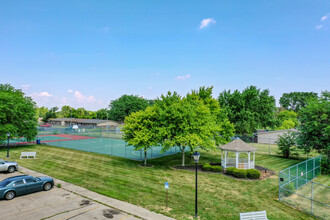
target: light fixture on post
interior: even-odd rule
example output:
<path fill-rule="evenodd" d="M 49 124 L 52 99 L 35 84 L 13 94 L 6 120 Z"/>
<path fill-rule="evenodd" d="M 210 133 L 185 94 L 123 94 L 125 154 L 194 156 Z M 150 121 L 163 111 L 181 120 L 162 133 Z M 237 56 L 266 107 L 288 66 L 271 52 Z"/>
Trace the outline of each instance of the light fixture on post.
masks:
<path fill-rule="evenodd" d="M 8 131 L 7 133 L 7 159 L 9 156 L 9 140 L 11 135 Z"/>
<path fill-rule="evenodd" d="M 197 176 L 198 162 L 200 155 L 200 153 L 196 151 L 193 153 L 193 157 L 195 161 L 196 167 L 195 165 L 196 169 L 195 168 L 196 172 L 196 180 L 195 185 L 196 183 L 195 196 L 195 216 L 197 219 L 198 213 L 197 209 L 198 211 L 197 198 Z"/>

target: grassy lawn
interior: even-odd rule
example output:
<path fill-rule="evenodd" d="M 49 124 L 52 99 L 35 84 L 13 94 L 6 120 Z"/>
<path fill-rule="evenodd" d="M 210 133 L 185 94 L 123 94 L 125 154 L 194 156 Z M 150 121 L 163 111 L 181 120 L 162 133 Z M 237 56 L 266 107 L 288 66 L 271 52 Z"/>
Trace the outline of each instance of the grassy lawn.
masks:
<path fill-rule="evenodd" d="M 11 159 L 18 161 L 20 165 L 86 188 L 99 193 L 124 201 L 179 219 L 191 219 L 194 214 L 194 202 L 195 176 L 194 172 L 174 169 L 170 166 L 180 165 L 181 157 L 177 154 L 147 161 L 155 167 L 142 167 L 138 166 L 141 162 L 121 158 L 42 145 L 35 146 L 16 147 L 10 150 Z M 239 219 L 239 213 L 244 212 L 266 210 L 269 219 L 313 219 L 313 217 L 285 205 L 277 201 L 278 195 L 278 176 L 261 181 L 250 181 L 238 180 L 219 174 L 199 173 L 199 211 L 200 219 Z M 256 154 L 256 164 L 278 171 L 301 161 L 271 156 L 264 154 Z M 200 162 L 219 161 L 220 152 L 202 152 Z M 21 151 L 36 151 L 38 159 L 18 159 Z M 165 195 L 164 184 L 165 180 L 170 183 L 169 195 L 169 211 L 165 207 Z M 5 158 L 6 153 L 4 148 L 0 153 L 0 158 Z M 193 164 L 193 160 L 187 157 L 187 164 Z"/>
<path fill-rule="evenodd" d="M 257 153 L 259 154 L 278 155 L 278 146 L 275 144 L 271 144 L 253 143 L 248 143 L 251 145 L 257 148 L 258 149 Z M 304 152 L 300 150 L 298 150 L 299 156 L 299 158 L 305 160 L 309 158 L 314 157 L 319 155 L 319 153 L 315 151 L 313 151 L 309 154 L 302 153 Z"/>

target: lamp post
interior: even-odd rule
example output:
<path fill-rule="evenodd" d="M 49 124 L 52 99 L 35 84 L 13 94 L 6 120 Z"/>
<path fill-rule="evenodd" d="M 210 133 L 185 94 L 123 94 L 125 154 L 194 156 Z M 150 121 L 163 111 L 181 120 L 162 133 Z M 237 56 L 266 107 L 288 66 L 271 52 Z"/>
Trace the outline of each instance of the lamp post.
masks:
<path fill-rule="evenodd" d="M 7 134 L 7 158 L 9 158 L 9 143 L 10 135 L 11 135 L 8 131 Z"/>
<path fill-rule="evenodd" d="M 197 174 L 198 162 L 200 155 L 200 153 L 196 151 L 193 153 L 193 157 L 195 161 L 196 167 L 195 165 L 196 169 L 195 168 L 196 172 L 196 178 L 195 185 L 196 183 L 195 196 L 195 218 L 197 218 L 198 214 L 198 207 L 197 203 L 198 205 L 197 198 Z"/>

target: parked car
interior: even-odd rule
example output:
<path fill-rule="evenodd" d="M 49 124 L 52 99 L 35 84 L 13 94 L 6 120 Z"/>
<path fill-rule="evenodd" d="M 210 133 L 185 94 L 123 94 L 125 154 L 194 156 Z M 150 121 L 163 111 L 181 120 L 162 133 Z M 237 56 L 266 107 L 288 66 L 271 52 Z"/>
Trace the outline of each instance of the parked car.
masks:
<path fill-rule="evenodd" d="M 50 177 L 34 177 L 26 175 L 20 175 L 18 176 L 10 177 L 0 182 L 0 199 L 4 199 L 9 200 L 13 199 L 16 196 L 22 195 L 35 192 L 45 190 L 43 191 L 47 191 L 49 190 L 54 186 L 54 182 L 52 178 Z"/>
<path fill-rule="evenodd" d="M 18 170 L 18 164 L 17 162 L 5 161 L 0 159 L 0 172 L 6 171 L 10 173 L 12 173 Z"/>
<path fill-rule="evenodd" d="M 42 124 L 44 125 L 40 125 L 40 127 L 51 127 L 53 125 L 49 124 Z"/>

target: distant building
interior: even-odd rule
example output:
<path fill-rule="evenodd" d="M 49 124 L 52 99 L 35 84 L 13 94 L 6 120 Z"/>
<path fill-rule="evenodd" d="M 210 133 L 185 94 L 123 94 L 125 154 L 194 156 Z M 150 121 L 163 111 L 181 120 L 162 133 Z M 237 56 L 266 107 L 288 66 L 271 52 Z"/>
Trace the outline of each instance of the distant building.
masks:
<path fill-rule="evenodd" d="M 57 118 L 55 119 L 49 119 L 48 122 L 49 123 L 53 125 L 64 126 L 78 125 L 80 127 L 105 127 L 110 126 L 107 128 L 112 128 L 114 129 L 119 126 L 119 123 L 109 120 L 90 119 L 85 119 L 67 118 Z"/>
<path fill-rule="evenodd" d="M 259 132 L 254 135 L 257 135 L 256 141 L 257 143 L 272 144 L 276 144 L 276 142 L 278 138 L 278 136 L 280 136 L 289 131 L 296 132 L 298 131 L 295 129 L 285 129 L 285 130 L 267 131 L 257 131 Z"/>

